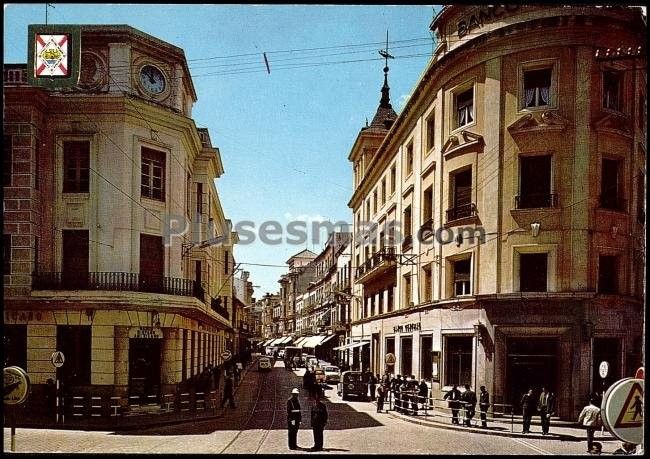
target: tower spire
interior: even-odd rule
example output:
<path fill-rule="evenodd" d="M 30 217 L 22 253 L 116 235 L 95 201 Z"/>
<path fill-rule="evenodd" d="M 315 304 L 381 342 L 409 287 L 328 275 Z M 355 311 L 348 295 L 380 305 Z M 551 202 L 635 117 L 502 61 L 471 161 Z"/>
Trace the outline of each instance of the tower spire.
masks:
<path fill-rule="evenodd" d="M 381 56 L 385 58 L 384 77 L 384 82 L 383 86 L 381 90 L 382 96 L 380 102 L 380 107 L 385 108 L 392 108 L 390 101 L 390 97 L 389 93 L 390 89 L 388 85 L 388 81 L 387 77 L 389 69 L 388 64 L 388 59 L 395 59 L 388 51 L 389 44 L 388 35 L 388 30 L 387 28 L 386 41 L 386 49 L 378 51 Z"/>

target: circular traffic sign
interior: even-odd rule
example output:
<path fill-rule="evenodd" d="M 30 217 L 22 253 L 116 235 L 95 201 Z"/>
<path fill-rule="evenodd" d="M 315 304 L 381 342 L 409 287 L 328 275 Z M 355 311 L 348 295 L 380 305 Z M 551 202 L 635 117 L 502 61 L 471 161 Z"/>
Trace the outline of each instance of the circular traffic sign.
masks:
<path fill-rule="evenodd" d="M 54 366 L 54 367 L 58 368 L 62 367 L 65 361 L 65 359 L 64 354 L 60 351 L 55 351 L 51 356 L 51 361 Z"/>
<path fill-rule="evenodd" d="M 638 379 L 644 379 L 644 367 L 640 367 L 636 372 L 635 374 L 635 378 Z"/>
<path fill-rule="evenodd" d="M 599 373 L 600 377 L 604 379 L 605 378 L 607 377 L 609 368 L 609 365 L 607 361 L 602 361 L 599 366 Z"/>
<path fill-rule="evenodd" d="M 393 365 L 395 364 L 396 358 L 394 354 L 392 353 L 387 353 L 385 357 L 385 363 L 388 365 Z"/>
<path fill-rule="evenodd" d="M 223 360 L 224 359 L 226 361 L 230 360 L 231 356 L 232 358 L 232 354 L 229 350 L 225 350 L 220 354 Z"/>
<path fill-rule="evenodd" d="M 601 407 L 603 423 L 612 434 L 622 441 L 640 445 L 643 439 L 643 414 L 644 380 L 633 378 L 626 378 L 616 382 L 608 389 L 604 395 Z"/>
<path fill-rule="evenodd" d="M 28 375 L 22 368 L 15 366 L 5 367 L 3 372 L 4 386 L 4 404 L 11 405 L 21 404 L 25 402 L 29 393 L 30 383 Z"/>

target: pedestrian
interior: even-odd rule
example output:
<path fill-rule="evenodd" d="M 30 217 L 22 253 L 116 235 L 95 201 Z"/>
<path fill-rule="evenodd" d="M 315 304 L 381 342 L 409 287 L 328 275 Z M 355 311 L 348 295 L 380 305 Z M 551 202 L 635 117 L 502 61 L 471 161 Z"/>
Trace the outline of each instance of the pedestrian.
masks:
<path fill-rule="evenodd" d="M 555 396 L 552 392 L 548 391 L 546 387 L 542 387 L 542 391 L 539 398 L 538 403 L 537 409 L 539 413 L 541 419 L 542 429 L 542 434 L 545 435 L 549 434 L 550 424 L 550 417 L 554 414 L 555 410 Z"/>
<path fill-rule="evenodd" d="M 376 376 L 375 378 L 374 374 L 369 371 L 368 372 L 369 376 L 368 378 L 368 382 L 370 399 L 371 401 L 375 401 L 375 392 L 377 381 Z"/>
<path fill-rule="evenodd" d="M 594 435 L 595 431 L 601 426 L 600 408 L 596 404 L 596 400 L 594 396 L 591 396 L 588 404 L 584 407 L 579 416 L 578 423 L 584 426 L 587 431 L 587 452 L 592 454 Z"/>
<path fill-rule="evenodd" d="M 480 416 L 481 422 L 481 427 L 486 429 L 487 425 L 487 411 L 490 405 L 489 394 L 484 385 L 480 386 L 479 403 L 479 407 L 481 412 Z"/>
<path fill-rule="evenodd" d="M 414 375 L 410 375 L 409 380 L 408 387 L 408 391 L 410 402 L 410 413 L 417 416 L 418 408 L 418 384 L 416 379 Z"/>
<path fill-rule="evenodd" d="M 465 387 L 465 392 L 462 394 L 461 399 L 464 405 L 465 411 L 464 424 L 469 427 L 471 426 L 471 422 L 475 414 L 475 409 L 477 402 L 477 398 L 475 392 L 471 390 L 470 385 L 466 384 Z"/>
<path fill-rule="evenodd" d="M 311 409 L 311 422 L 314 439 L 314 446 L 310 449 L 313 451 L 321 451 L 323 448 L 323 432 L 328 419 L 328 414 L 326 406 L 323 403 L 320 396 L 316 396 L 314 404 Z"/>
<path fill-rule="evenodd" d="M 523 427 L 522 433 L 530 433 L 530 424 L 532 419 L 534 406 L 533 401 L 533 389 L 529 388 L 528 392 L 523 395 L 520 404 L 522 409 Z"/>
<path fill-rule="evenodd" d="M 461 395 L 460 391 L 457 387 L 457 385 L 453 385 L 452 389 L 450 390 L 444 395 L 443 400 L 449 400 L 448 405 L 451 410 L 452 414 L 452 424 L 459 424 L 458 416 L 459 406 Z"/>
<path fill-rule="evenodd" d="M 422 379 L 418 387 L 418 398 L 420 402 L 422 405 L 422 409 L 426 409 L 428 402 L 429 387 L 424 379 Z"/>
<path fill-rule="evenodd" d="M 294 450 L 298 449 L 297 442 L 297 436 L 301 420 L 301 407 L 298 399 L 299 391 L 296 387 L 291 391 L 291 396 L 287 402 L 287 411 L 288 433 L 288 445 L 289 449 Z"/>
<path fill-rule="evenodd" d="M 383 411 L 383 407 L 386 393 L 386 386 L 383 384 L 379 384 L 376 391 L 377 393 L 377 413 L 381 413 Z"/>
<path fill-rule="evenodd" d="M 235 405 L 233 395 L 233 379 L 230 373 L 228 373 L 225 379 L 224 384 L 223 396 L 221 404 L 221 408 L 224 408 L 226 401 L 229 401 L 229 407 L 234 409 Z"/>

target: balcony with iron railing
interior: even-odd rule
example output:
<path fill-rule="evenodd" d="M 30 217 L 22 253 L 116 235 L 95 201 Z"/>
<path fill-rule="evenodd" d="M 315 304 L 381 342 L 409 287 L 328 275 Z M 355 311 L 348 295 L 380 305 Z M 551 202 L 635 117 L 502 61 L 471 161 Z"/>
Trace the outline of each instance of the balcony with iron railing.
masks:
<path fill-rule="evenodd" d="M 35 273 L 33 277 L 33 290 L 96 290 L 158 293 L 183 296 L 192 296 L 204 302 L 205 291 L 202 286 L 194 280 L 188 279 L 159 276 L 143 275 L 137 273 L 115 272 L 80 272 L 71 271 L 67 272 L 47 272 Z"/>
<path fill-rule="evenodd" d="M 396 255 L 394 247 L 384 247 L 384 248 L 365 261 L 357 270 L 357 282 L 366 283 L 376 278 L 388 270 L 396 268 Z"/>
<path fill-rule="evenodd" d="M 461 205 L 451 208 L 446 211 L 446 220 L 448 224 L 455 221 L 463 219 L 477 216 L 477 206 L 473 203 L 469 203 L 467 204 Z"/>
<path fill-rule="evenodd" d="M 227 309 L 226 308 L 222 306 L 222 302 L 220 298 L 211 298 L 210 305 L 211 305 L 211 309 L 224 318 L 224 319 L 229 320 L 229 313 Z"/>
<path fill-rule="evenodd" d="M 515 195 L 515 205 L 516 209 L 548 208 L 555 208 L 558 204 L 558 195 L 553 193 L 528 193 L 530 194 Z"/>

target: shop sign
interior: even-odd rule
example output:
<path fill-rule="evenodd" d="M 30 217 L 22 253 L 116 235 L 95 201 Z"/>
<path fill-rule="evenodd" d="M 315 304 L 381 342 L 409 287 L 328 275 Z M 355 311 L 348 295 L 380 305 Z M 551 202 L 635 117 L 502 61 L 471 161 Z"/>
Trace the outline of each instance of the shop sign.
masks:
<path fill-rule="evenodd" d="M 504 15 L 504 13 L 510 13 L 518 9 L 520 5 L 514 4 L 507 5 L 498 5 L 482 8 L 459 21 L 457 27 L 457 34 L 459 39 L 462 38 L 473 30 L 483 27 L 485 23 L 490 22 Z"/>
<path fill-rule="evenodd" d="M 42 312 L 38 311 L 20 311 L 14 310 L 10 311 L 5 309 L 5 323 L 18 322 L 30 322 L 35 320 L 38 321 L 42 321 Z"/>
<path fill-rule="evenodd" d="M 399 325 L 394 326 L 393 329 L 394 333 L 403 333 L 417 331 L 421 330 L 421 323 L 419 322 L 414 322 L 416 323 L 411 323 L 407 324 Z"/>
<path fill-rule="evenodd" d="M 163 339 L 163 333 L 161 328 L 145 327 L 131 327 L 129 331 L 129 338 L 144 339 Z"/>

